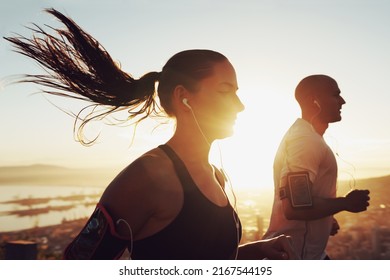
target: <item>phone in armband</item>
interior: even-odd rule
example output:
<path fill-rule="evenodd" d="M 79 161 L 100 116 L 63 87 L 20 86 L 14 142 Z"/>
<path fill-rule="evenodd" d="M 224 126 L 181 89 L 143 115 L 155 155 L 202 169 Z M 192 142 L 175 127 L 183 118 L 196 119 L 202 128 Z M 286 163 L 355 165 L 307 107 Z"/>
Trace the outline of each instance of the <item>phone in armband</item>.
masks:
<path fill-rule="evenodd" d="M 281 199 L 286 197 L 290 199 L 291 204 L 293 208 L 309 207 L 313 205 L 311 191 L 311 183 L 308 171 L 307 173 L 306 171 L 303 172 L 291 172 L 287 174 L 287 186 L 280 189 L 281 195 L 280 194 Z"/>

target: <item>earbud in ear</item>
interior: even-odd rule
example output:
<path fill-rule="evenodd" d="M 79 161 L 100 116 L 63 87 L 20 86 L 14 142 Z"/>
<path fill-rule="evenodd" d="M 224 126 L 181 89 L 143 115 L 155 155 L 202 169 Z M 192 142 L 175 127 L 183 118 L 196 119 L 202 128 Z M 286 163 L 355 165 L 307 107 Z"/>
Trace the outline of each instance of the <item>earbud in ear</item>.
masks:
<path fill-rule="evenodd" d="M 182 101 L 184 105 L 190 109 L 192 109 L 190 105 L 189 106 L 187 98 L 184 98 Z"/>

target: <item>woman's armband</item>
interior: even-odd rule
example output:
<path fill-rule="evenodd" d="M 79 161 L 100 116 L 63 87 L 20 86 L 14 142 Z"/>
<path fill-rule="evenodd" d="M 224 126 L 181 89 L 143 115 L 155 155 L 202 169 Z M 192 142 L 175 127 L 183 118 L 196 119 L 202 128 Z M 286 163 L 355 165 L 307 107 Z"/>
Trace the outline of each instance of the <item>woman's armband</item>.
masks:
<path fill-rule="evenodd" d="M 104 207 L 104 206 L 98 203 L 93 213 L 84 227 L 76 237 L 66 248 L 64 254 L 64 259 L 70 259 L 79 260 L 86 259 L 90 260 L 95 259 L 105 260 L 112 259 L 119 259 L 131 240 L 131 236 L 128 238 L 121 237 L 116 231 L 114 222 L 112 218 Z"/>

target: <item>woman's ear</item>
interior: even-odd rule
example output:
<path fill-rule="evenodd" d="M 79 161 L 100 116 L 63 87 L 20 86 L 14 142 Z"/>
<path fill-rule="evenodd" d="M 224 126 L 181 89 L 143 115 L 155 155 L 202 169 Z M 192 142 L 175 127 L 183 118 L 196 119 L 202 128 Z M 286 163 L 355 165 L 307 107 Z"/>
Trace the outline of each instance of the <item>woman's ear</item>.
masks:
<path fill-rule="evenodd" d="M 184 86 L 180 85 L 176 86 L 173 92 L 173 100 L 177 107 L 178 106 L 182 108 L 184 106 L 188 111 L 188 109 L 191 110 L 192 109 L 190 105 L 189 104 L 189 97 L 190 95 L 188 91 Z"/>

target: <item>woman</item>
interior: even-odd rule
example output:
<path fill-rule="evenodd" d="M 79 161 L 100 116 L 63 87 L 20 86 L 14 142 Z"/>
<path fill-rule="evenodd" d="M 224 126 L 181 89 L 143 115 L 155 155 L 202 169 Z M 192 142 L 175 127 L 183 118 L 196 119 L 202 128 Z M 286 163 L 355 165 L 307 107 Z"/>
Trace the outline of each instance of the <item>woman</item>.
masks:
<path fill-rule="evenodd" d="M 82 143 L 91 144 L 83 138 L 82 129 L 89 121 L 101 118 L 116 111 L 126 109 L 130 114 L 129 118 L 135 118 L 139 121 L 157 112 L 158 104 L 156 98 L 167 115 L 176 119 L 176 127 L 173 137 L 166 143 L 145 153 L 123 170 L 107 187 L 87 224 L 66 250 L 64 255 L 65 259 L 118 259 L 127 246 L 133 259 L 264 259 L 285 259 L 294 257 L 286 236 L 240 245 L 241 227 L 239 220 L 224 191 L 224 174 L 208 162 L 211 142 L 230 136 L 237 114 L 245 108 L 237 95 L 238 86 L 234 68 L 222 54 L 209 50 L 189 50 L 178 53 L 168 60 L 161 72 L 151 72 L 136 80 L 120 69 L 98 42 L 68 18 L 52 8 L 48 12 L 58 18 L 68 28 L 64 30 L 55 29 L 59 37 L 51 36 L 38 27 L 34 32 L 42 37 L 24 38 L 5 38 L 16 46 L 21 53 L 35 59 L 49 71 L 50 75 L 28 75 L 24 81 L 51 87 L 49 93 L 84 99 L 105 107 L 107 111 L 102 114 L 94 110 L 81 122 L 78 135 Z"/>

